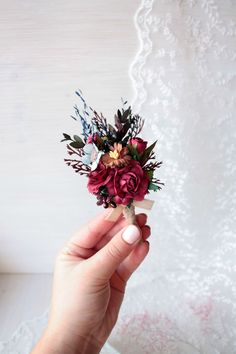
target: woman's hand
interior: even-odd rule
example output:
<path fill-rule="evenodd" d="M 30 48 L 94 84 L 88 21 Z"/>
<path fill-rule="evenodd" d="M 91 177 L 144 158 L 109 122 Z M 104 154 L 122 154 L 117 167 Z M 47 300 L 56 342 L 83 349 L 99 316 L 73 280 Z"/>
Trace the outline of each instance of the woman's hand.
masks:
<path fill-rule="evenodd" d="M 146 240 L 150 234 L 150 227 L 146 225 L 146 214 L 140 214 L 136 216 L 137 225 L 125 226 L 125 221 L 122 217 L 115 223 L 105 219 L 107 211 L 100 215 L 85 226 L 73 237 L 57 257 L 54 274 L 54 282 L 50 316 L 48 325 L 43 336 L 31 354 L 65 354 L 84 353 L 88 354 L 99 353 L 101 349 L 111 332 L 116 322 L 121 304 L 123 299 L 127 280 L 144 259 L 149 249 L 149 244 Z"/>

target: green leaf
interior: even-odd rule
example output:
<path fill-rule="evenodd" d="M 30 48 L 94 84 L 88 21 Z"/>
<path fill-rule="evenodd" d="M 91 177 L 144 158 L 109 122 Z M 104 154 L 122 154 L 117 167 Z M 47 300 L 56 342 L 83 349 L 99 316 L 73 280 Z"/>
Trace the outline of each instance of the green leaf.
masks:
<path fill-rule="evenodd" d="M 72 140 L 70 136 L 71 135 L 65 134 L 67 133 L 63 133 L 64 139 L 61 140 L 61 142 L 69 140 Z"/>
<path fill-rule="evenodd" d="M 77 144 L 78 145 L 80 145 L 79 148 L 85 147 L 83 146 L 85 145 L 83 141 L 78 135 L 74 135 L 73 137 L 75 141 Z"/>
<path fill-rule="evenodd" d="M 149 170 L 148 172 L 147 170 L 148 177 L 149 175 L 150 180 L 152 180 L 154 173 L 154 171 L 153 170 Z"/>
<path fill-rule="evenodd" d="M 82 145 L 81 143 L 77 141 L 74 141 L 69 144 L 69 145 L 74 148 L 78 149 L 83 147 L 84 146 L 84 142 Z"/>
<path fill-rule="evenodd" d="M 139 155 L 137 151 L 137 145 L 132 145 L 131 144 L 127 145 L 127 146 L 129 150 L 130 154 L 134 160 L 139 160 Z"/>
<path fill-rule="evenodd" d="M 64 138 L 68 140 L 72 140 L 71 139 L 70 135 L 69 135 L 65 133 L 63 133 Z"/>
<path fill-rule="evenodd" d="M 157 142 L 156 140 L 153 144 L 152 144 L 146 149 L 145 150 L 142 154 L 140 158 L 140 161 L 141 165 L 145 165 L 145 164 L 148 160 L 150 156 L 151 152 L 152 152 Z"/>
<path fill-rule="evenodd" d="M 148 188 L 148 190 L 152 190 L 156 192 L 157 191 L 161 189 L 160 187 L 152 182 L 150 182 Z"/>
<path fill-rule="evenodd" d="M 100 195 L 107 196 L 108 194 L 106 186 L 102 186 L 99 188 L 100 194 Z"/>

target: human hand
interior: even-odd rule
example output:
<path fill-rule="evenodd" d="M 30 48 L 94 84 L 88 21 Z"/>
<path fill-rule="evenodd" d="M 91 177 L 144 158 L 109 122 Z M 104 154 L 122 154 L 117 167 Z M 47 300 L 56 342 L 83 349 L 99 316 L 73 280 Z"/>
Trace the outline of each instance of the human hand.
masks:
<path fill-rule="evenodd" d="M 56 260 L 51 308 L 48 326 L 44 334 L 31 354 L 57 354 L 74 354 L 81 353 L 92 354 L 99 353 L 115 325 L 124 295 L 126 283 L 134 271 L 143 261 L 149 250 L 149 244 L 146 240 L 150 234 L 150 227 L 146 225 L 147 218 L 145 214 L 136 215 L 137 226 L 131 225 L 126 227 L 124 218 L 120 218 L 116 223 L 106 220 L 107 210 L 82 228 L 78 233 L 73 236 L 67 245 L 59 254 Z"/>

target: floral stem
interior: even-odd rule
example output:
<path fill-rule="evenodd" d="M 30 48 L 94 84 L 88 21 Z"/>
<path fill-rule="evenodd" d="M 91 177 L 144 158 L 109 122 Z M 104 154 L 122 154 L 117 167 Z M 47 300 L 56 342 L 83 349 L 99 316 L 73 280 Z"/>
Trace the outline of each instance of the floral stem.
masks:
<path fill-rule="evenodd" d="M 126 224 L 128 225 L 132 224 L 136 224 L 135 209 L 134 205 L 132 204 L 128 207 L 124 208 L 124 209 L 123 213 L 126 220 Z"/>

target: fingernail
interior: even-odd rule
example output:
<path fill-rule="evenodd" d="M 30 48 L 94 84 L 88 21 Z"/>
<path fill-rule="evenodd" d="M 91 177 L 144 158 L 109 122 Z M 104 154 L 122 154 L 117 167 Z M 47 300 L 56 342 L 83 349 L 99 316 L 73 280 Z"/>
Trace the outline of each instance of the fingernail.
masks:
<path fill-rule="evenodd" d="M 134 225 L 129 225 L 123 233 L 122 236 L 123 240 L 128 243 L 131 244 L 135 243 L 135 242 L 141 238 L 141 233 L 138 227 Z"/>

